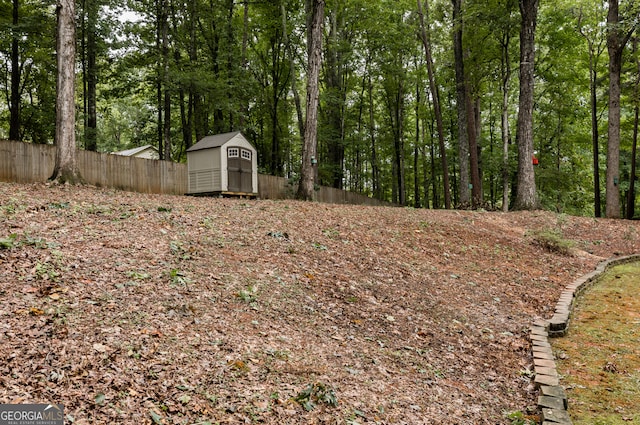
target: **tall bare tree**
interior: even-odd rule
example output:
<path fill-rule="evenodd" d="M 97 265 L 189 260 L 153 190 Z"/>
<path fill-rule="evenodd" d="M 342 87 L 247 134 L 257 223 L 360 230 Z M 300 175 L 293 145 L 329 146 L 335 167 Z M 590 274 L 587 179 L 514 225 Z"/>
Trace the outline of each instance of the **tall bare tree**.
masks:
<path fill-rule="evenodd" d="M 534 95 L 535 35 L 539 0 L 519 0 L 521 16 L 520 47 L 520 76 L 519 109 L 517 127 L 518 161 L 518 172 L 516 198 L 514 208 L 521 210 L 529 210 L 538 208 L 538 202 L 533 164 L 532 160 L 533 154 L 533 117 Z"/>
<path fill-rule="evenodd" d="M 302 152 L 302 162 L 300 180 L 296 198 L 304 200 L 312 200 L 313 196 L 316 177 L 317 163 L 317 137 L 319 90 L 319 75 L 322 59 L 322 43 L 325 0 L 307 0 L 308 27 L 308 57 L 306 114 Z"/>
<path fill-rule="evenodd" d="M 621 115 L 620 104 L 621 89 L 620 82 L 622 63 L 622 56 L 625 46 L 634 32 L 637 23 L 625 32 L 620 20 L 618 0 L 608 0 L 609 8 L 607 18 L 607 47 L 609 54 L 609 92 L 608 115 L 608 136 L 606 182 L 606 218 L 621 218 L 619 183 L 620 184 L 619 170 L 620 154 L 620 119 Z"/>
<path fill-rule="evenodd" d="M 463 0 L 452 0 L 453 10 L 453 39 L 455 70 L 456 87 L 457 99 L 456 97 L 457 109 L 458 137 L 459 173 L 459 203 L 463 208 L 471 205 L 471 192 L 469 188 L 470 181 L 469 166 L 469 151 L 467 127 L 467 115 L 466 111 L 467 103 L 467 95 L 464 70 L 463 33 L 462 4 Z"/>
<path fill-rule="evenodd" d="M 20 35 L 18 30 L 19 18 L 19 0 L 12 0 L 12 32 L 11 55 L 11 87 L 10 110 L 10 122 L 9 139 L 17 141 L 21 139 L 20 132 L 21 120 L 20 115 L 21 103 L 20 105 L 21 89 L 20 85 L 22 66 L 20 62 L 20 56 L 19 43 Z"/>
<path fill-rule="evenodd" d="M 594 211 L 595 217 L 601 217 L 601 191 L 600 187 L 599 128 L 597 88 L 598 84 L 598 62 L 604 50 L 604 40 L 599 29 L 589 31 L 583 24 L 583 11 L 581 10 L 578 19 L 578 30 L 588 43 L 589 57 L 590 91 L 591 121 L 593 154 L 594 184 Z"/>
<path fill-rule="evenodd" d="M 84 33 L 82 39 L 83 44 L 82 49 L 83 77 L 84 104 L 85 122 L 85 149 L 91 151 L 97 151 L 97 65 L 96 61 L 97 55 L 97 26 L 99 3 L 95 0 L 83 0 L 83 19 L 86 19 L 83 26 Z"/>
<path fill-rule="evenodd" d="M 81 178 L 76 161 L 75 114 L 75 64 L 76 42 L 75 35 L 76 31 L 75 20 L 75 0 L 57 0 L 57 80 L 56 113 L 56 125 L 55 140 L 57 148 L 55 166 L 51 179 L 60 183 L 68 183 L 75 184 L 81 182 Z"/>
<path fill-rule="evenodd" d="M 502 166 L 502 184 L 503 188 L 502 211 L 507 212 L 509 208 L 509 192 L 510 182 L 509 159 L 509 145 L 511 142 L 511 134 L 509 120 L 509 89 L 512 70 L 509 52 L 509 48 L 511 36 L 507 28 L 502 34 L 500 41 L 501 49 L 501 88 L 502 92 L 501 123 L 501 133 L 503 157 Z"/>
<path fill-rule="evenodd" d="M 429 77 L 429 83 L 436 120 L 443 173 L 444 196 L 446 209 L 451 209 L 451 204 L 450 187 L 448 169 L 444 137 L 444 133 L 442 115 L 441 111 L 438 87 L 435 80 L 429 35 L 426 27 L 423 6 L 421 0 L 417 0 L 418 13 L 420 20 L 421 38 L 425 51 L 427 63 L 427 69 Z M 425 3 L 425 8 L 428 12 L 428 3 Z"/>
<path fill-rule="evenodd" d="M 627 197 L 627 204 L 626 219 L 633 219 L 635 212 L 635 202 L 636 198 L 635 193 L 635 181 L 637 173 L 636 171 L 638 136 L 638 131 L 640 115 L 640 58 L 638 58 L 635 65 L 637 72 L 634 84 L 634 99 L 635 103 L 634 110 L 634 118 L 632 143 L 631 166 L 629 184 L 629 189 Z M 634 37 L 633 46 L 633 52 L 637 55 L 638 47 L 638 39 Z"/>

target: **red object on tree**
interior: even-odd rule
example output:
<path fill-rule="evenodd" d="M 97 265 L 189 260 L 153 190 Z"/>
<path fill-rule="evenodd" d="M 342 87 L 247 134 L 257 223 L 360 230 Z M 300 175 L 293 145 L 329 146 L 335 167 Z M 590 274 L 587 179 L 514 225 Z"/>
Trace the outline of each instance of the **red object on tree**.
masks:
<path fill-rule="evenodd" d="M 538 165 L 539 163 L 539 162 L 538 158 L 534 155 L 532 158 L 532 161 L 533 165 Z"/>

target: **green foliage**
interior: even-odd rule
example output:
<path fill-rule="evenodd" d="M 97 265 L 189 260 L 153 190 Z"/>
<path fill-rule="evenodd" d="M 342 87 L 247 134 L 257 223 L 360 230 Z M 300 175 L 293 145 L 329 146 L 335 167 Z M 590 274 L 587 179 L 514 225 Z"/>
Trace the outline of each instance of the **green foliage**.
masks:
<path fill-rule="evenodd" d="M 319 404 L 324 404 L 331 407 L 337 407 L 338 403 L 338 400 L 334 390 L 322 383 L 318 382 L 309 385 L 294 397 L 294 401 L 300 404 L 305 410 L 310 411 L 314 409 Z"/>
<path fill-rule="evenodd" d="M 9 249 L 13 248 L 16 244 L 17 234 L 12 234 L 8 236 L 10 237 L 4 238 L 0 238 L 0 249 Z"/>
<path fill-rule="evenodd" d="M 528 418 L 523 412 L 519 411 L 515 411 L 510 413 L 506 413 L 505 416 L 507 419 L 511 421 L 511 425 L 535 425 L 537 422 L 533 419 Z"/>
<path fill-rule="evenodd" d="M 328 249 L 327 246 L 324 245 L 319 243 L 313 243 L 312 245 L 316 250 L 325 251 Z"/>
<path fill-rule="evenodd" d="M 237 298 L 246 303 L 250 304 L 254 303 L 257 299 L 257 289 L 255 286 L 251 285 L 244 289 L 242 289 L 236 293 Z"/>
<path fill-rule="evenodd" d="M 131 279 L 137 281 L 150 279 L 151 275 L 149 273 L 141 271 L 129 271 L 125 274 Z"/>
<path fill-rule="evenodd" d="M 167 274 L 171 285 L 174 286 L 185 286 L 190 283 L 191 283 L 191 279 L 182 271 L 173 267 Z"/>
<path fill-rule="evenodd" d="M 59 244 L 52 242 L 48 242 L 44 239 L 39 237 L 31 237 L 30 235 L 26 234 L 19 238 L 17 234 L 14 233 L 5 238 L 0 238 L 0 249 L 9 249 L 16 248 L 22 246 L 29 246 L 34 247 L 40 249 L 45 249 L 56 248 Z"/>
<path fill-rule="evenodd" d="M 193 248 L 190 246 L 185 247 L 185 245 L 181 241 L 171 240 L 169 246 L 171 254 L 178 258 L 178 260 L 184 261 L 192 259 Z"/>
<path fill-rule="evenodd" d="M 40 280 L 57 281 L 61 274 L 55 265 L 47 261 L 43 262 L 37 262 L 35 268 L 34 267 L 36 278 Z"/>

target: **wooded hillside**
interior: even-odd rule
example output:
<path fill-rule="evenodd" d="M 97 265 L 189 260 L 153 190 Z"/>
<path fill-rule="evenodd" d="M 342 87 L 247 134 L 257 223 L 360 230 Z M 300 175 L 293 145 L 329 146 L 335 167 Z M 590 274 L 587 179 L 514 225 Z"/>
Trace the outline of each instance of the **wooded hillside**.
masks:
<path fill-rule="evenodd" d="M 539 0 L 392 0 L 278 0 L 274 1 L 222 0 L 179 2 L 168 0 L 82 0 L 77 6 L 76 98 L 78 145 L 86 150 L 113 151 L 149 144 L 159 147 L 161 158 L 183 161 L 186 150 L 205 135 L 241 130 L 258 149 L 260 172 L 299 179 L 307 114 L 309 57 L 312 13 L 322 2 L 321 35 L 315 44 L 322 48 L 318 74 L 317 153 L 303 163 L 314 161 L 315 184 L 343 188 L 400 204 L 431 208 L 467 206 L 501 209 L 514 205 L 519 185 L 527 199 L 517 201 L 516 208 L 537 207 L 576 215 L 635 216 L 635 165 L 640 85 L 637 32 L 640 5 L 635 1 Z M 0 88 L 6 101 L 0 105 L 0 138 L 53 144 L 55 131 L 56 65 L 55 61 L 56 1 L 14 0 L 0 4 Z"/>

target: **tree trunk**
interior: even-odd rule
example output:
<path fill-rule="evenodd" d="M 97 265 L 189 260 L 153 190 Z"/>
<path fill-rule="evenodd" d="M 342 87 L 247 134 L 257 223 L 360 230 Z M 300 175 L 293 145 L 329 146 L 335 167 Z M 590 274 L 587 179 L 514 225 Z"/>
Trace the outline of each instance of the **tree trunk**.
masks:
<path fill-rule="evenodd" d="M 533 121 L 534 87 L 535 43 L 535 33 L 537 22 L 538 0 L 520 0 L 519 2 L 522 19 L 520 37 L 520 82 L 518 124 L 517 128 L 518 160 L 518 170 L 515 209 L 522 210 L 530 210 L 539 208 L 536 189 L 535 176 L 532 159 L 533 155 Z"/>
<path fill-rule="evenodd" d="M 435 141 L 433 136 L 434 136 L 434 121 L 433 117 L 429 127 L 430 141 L 430 151 L 431 177 L 432 190 L 433 194 L 432 199 L 432 208 L 435 209 L 440 208 L 440 203 L 438 189 L 436 169 Z"/>
<path fill-rule="evenodd" d="M 597 112 L 597 69 L 592 50 L 590 48 L 590 93 L 591 115 L 592 136 L 593 154 L 594 184 L 594 211 L 595 217 L 601 217 L 601 200 L 600 177 L 599 152 L 599 131 L 598 127 L 599 123 Z"/>
<path fill-rule="evenodd" d="M 478 141 L 478 129 L 476 123 L 480 121 L 476 117 L 476 109 L 473 105 L 471 95 L 469 88 L 469 82 L 465 78 L 465 90 L 467 122 L 466 120 L 467 135 L 469 143 L 469 157 L 471 180 L 472 204 L 473 209 L 482 206 L 482 190 L 480 177 L 479 158 L 480 157 Z"/>
<path fill-rule="evenodd" d="M 372 183 L 374 198 L 382 200 L 382 191 L 380 179 L 380 170 L 377 157 L 375 122 L 373 90 L 373 84 L 370 72 L 368 75 L 368 88 L 369 110 L 369 134 L 371 150 L 372 176 Z"/>
<path fill-rule="evenodd" d="M 300 180 L 296 198 L 304 200 L 313 200 L 317 163 L 317 126 L 319 95 L 319 74 L 322 57 L 322 41 L 325 0 L 313 0 L 309 11 L 311 27 L 309 32 L 308 47 L 307 98 L 305 132 L 302 150 L 302 163 Z"/>
<path fill-rule="evenodd" d="M 619 185 L 620 183 L 619 171 L 620 153 L 620 98 L 621 94 L 620 81 L 623 51 L 625 46 L 632 34 L 633 29 L 625 35 L 619 26 L 619 7 L 618 0 L 608 0 L 609 6 L 607 21 L 607 46 L 609 54 L 609 79 L 608 128 L 608 137 L 606 183 L 606 218 L 621 218 Z"/>
<path fill-rule="evenodd" d="M 189 89 L 190 94 L 189 99 L 190 106 L 189 109 L 189 117 L 190 127 L 193 127 L 195 135 L 195 141 L 197 142 L 207 135 L 206 122 L 204 117 L 202 97 L 196 84 L 195 78 L 192 77 Z M 198 12 L 196 2 L 190 2 L 190 8 L 189 39 L 189 56 L 191 63 L 197 63 L 198 59 L 198 49 L 197 28 L 196 21 Z"/>
<path fill-rule="evenodd" d="M 248 0 L 243 0 L 243 27 L 241 53 L 241 65 L 243 73 L 243 79 L 249 69 L 249 63 L 247 56 L 249 29 L 249 4 Z M 243 94 L 241 102 L 241 114 L 239 120 L 239 128 L 244 130 L 246 126 L 246 120 L 249 114 L 249 99 Z"/>
<path fill-rule="evenodd" d="M 155 0 L 156 12 L 156 49 L 158 56 L 156 83 L 156 91 L 157 113 L 156 121 L 157 127 L 157 138 L 159 157 L 160 161 L 165 159 L 164 145 L 163 114 L 163 68 L 161 62 L 162 38 L 162 17 L 164 0 Z"/>
<path fill-rule="evenodd" d="M 637 153 L 638 136 L 639 116 L 639 108 L 636 104 L 634 112 L 634 125 L 632 145 L 631 166 L 629 188 L 627 203 L 627 219 L 632 220 L 635 214 L 635 183 L 637 172 L 636 173 Z"/>
<path fill-rule="evenodd" d="M 444 138 L 444 131 L 440 106 L 439 91 L 436 84 L 433 66 L 433 62 L 428 34 L 425 24 L 423 9 L 421 0 L 417 0 L 418 11 L 420 19 L 421 37 L 425 50 L 430 89 L 432 95 L 437 127 L 442 166 L 444 191 L 445 206 L 446 210 L 451 208 L 451 201 L 448 168 L 446 156 L 446 150 Z M 425 8 L 428 12 L 428 3 Z"/>
<path fill-rule="evenodd" d="M 579 31 L 588 43 L 589 55 L 590 96 L 592 144 L 593 150 L 594 190 L 594 213 L 595 217 L 601 217 L 601 199 L 600 176 L 599 153 L 599 124 L 597 108 L 597 100 L 598 60 L 603 50 L 602 41 L 599 41 L 596 48 L 596 41 L 590 37 L 588 33 L 584 31 L 581 25 L 582 16 L 579 17 Z"/>
<path fill-rule="evenodd" d="M 501 132 L 503 153 L 502 174 L 503 197 L 502 202 L 502 211 L 507 212 L 509 208 L 509 184 L 510 180 L 509 171 L 509 146 L 511 138 L 510 131 L 508 106 L 509 104 L 509 84 L 511 76 L 511 65 L 509 55 L 509 48 L 510 36 L 507 29 L 502 42 L 502 99 L 501 122 Z"/>
<path fill-rule="evenodd" d="M 97 110 L 96 106 L 97 102 L 97 70 L 96 59 L 97 53 L 96 30 L 98 15 L 98 6 L 95 0 L 89 0 L 85 3 L 87 6 L 87 22 L 86 37 L 87 43 L 86 47 L 87 65 L 86 71 L 87 81 L 87 97 L 86 101 L 87 105 L 87 118 L 85 132 L 85 149 L 91 151 L 97 151 Z"/>
<path fill-rule="evenodd" d="M 344 25 L 343 18 L 339 16 L 339 6 L 338 5 L 330 12 L 330 28 L 326 56 L 327 65 L 325 69 L 325 92 L 327 121 L 329 132 L 327 141 L 330 178 L 329 182 L 332 187 L 339 189 L 343 188 L 345 147 L 344 142 L 344 107 L 346 94 L 344 76 L 344 64 L 339 45 L 344 41 L 339 38 L 340 31 Z"/>
<path fill-rule="evenodd" d="M 414 208 L 421 208 L 421 198 L 420 185 L 419 166 L 420 162 L 419 160 L 420 130 L 420 116 L 421 88 L 419 83 L 417 81 L 416 86 L 415 124 L 416 125 L 415 129 L 414 156 L 414 161 L 413 165 L 414 171 Z"/>
<path fill-rule="evenodd" d="M 186 91 L 182 86 L 179 91 L 179 103 L 182 131 L 184 151 L 185 152 L 193 145 L 192 136 L 192 109 L 191 96 L 187 96 Z M 187 102 L 185 106 L 185 98 L 187 98 Z M 181 152 L 178 158 L 183 154 Z"/>
<path fill-rule="evenodd" d="M 638 73 L 635 83 L 635 100 L 636 104 L 634 108 L 634 122 L 633 133 L 630 176 L 629 183 L 629 189 L 627 203 L 627 210 L 626 219 L 633 219 L 635 212 L 635 187 L 636 173 L 637 153 L 638 131 L 639 124 L 640 102 L 639 95 L 640 97 L 640 59 L 638 59 L 636 64 Z M 634 40 L 633 47 L 634 53 L 637 53 L 637 40 Z"/>
<path fill-rule="evenodd" d="M 55 166 L 51 179 L 59 183 L 81 183 L 81 178 L 76 161 L 75 116 L 75 55 L 76 51 L 75 42 L 75 0 L 59 0 L 57 4 L 57 68 L 56 125 L 55 141 L 57 146 Z"/>
<path fill-rule="evenodd" d="M 302 139 L 305 133 L 304 128 L 304 117 L 302 111 L 301 102 L 297 86 L 297 72 L 295 64 L 295 53 L 292 48 L 291 43 L 289 39 L 287 25 L 287 17 L 284 3 L 282 3 L 280 11 L 282 16 L 283 36 L 283 41 L 284 39 L 286 53 L 289 59 L 289 67 L 291 86 L 295 106 L 299 132 Z"/>
<path fill-rule="evenodd" d="M 161 51 L 163 68 L 162 72 L 163 100 L 163 113 L 164 111 L 163 124 L 164 160 L 171 161 L 172 157 L 171 130 L 171 95 L 169 69 L 169 13 L 167 0 L 162 0 L 161 4 L 160 25 L 161 39 L 162 47 Z"/>
<path fill-rule="evenodd" d="M 471 205 L 470 177 L 469 168 L 469 143 L 467 129 L 467 115 L 466 110 L 467 106 L 463 48 L 463 20 L 461 14 L 462 0 L 452 0 L 453 8 L 453 23 L 454 27 L 453 36 L 454 58 L 455 68 L 456 90 L 457 96 L 456 100 L 457 108 L 459 168 L 459 204 L 463 209 Z"/>
<path fill-rule="evenodd" d="M 18 32 L 19 14 L 19 0 L 13 0 L 12 17 L 12 26 L 11 61 L 11 86 L 10 109 L 10 121 L 9 140 L 21 141 L 20 130 L 21 123 L 20 112 L 21 106 L 20 102 L 21 92 L 20 87 L 21 73 L 21 69 L 19 49 L 19 40 L 20 36 Z"/>
<path fill-rule="evenodd" d="M 406 202 L 405 173 L 405 166 L 404 143 L 403 137 L 404 129 L 404 91 L 403 82 L 399 81 L 393 104 L 389 99 L 389 109 L 393 135 L 394 153 L 393 171 L 394 179 L 394 187 L 396 190 L 394 198 L 394 202 L 404 206 Z"/>

